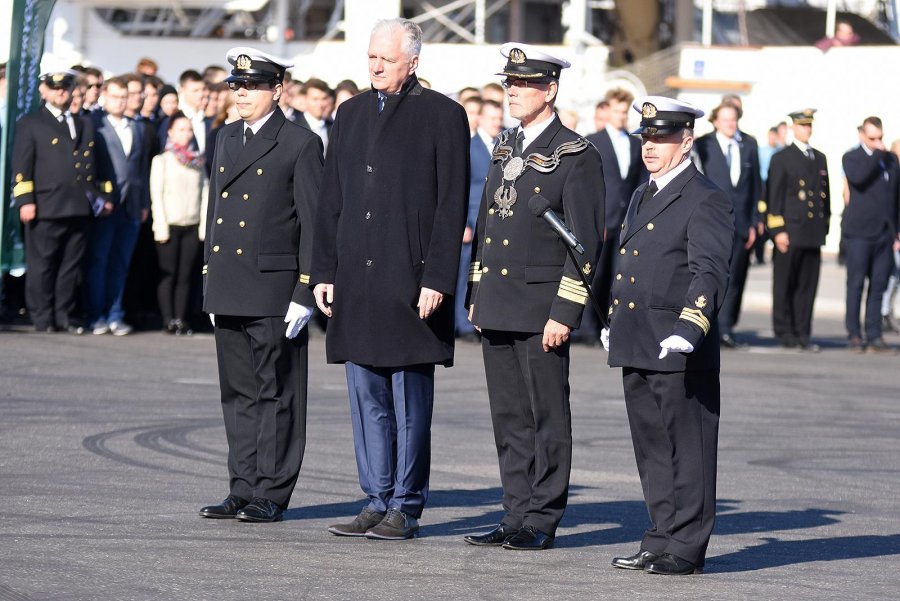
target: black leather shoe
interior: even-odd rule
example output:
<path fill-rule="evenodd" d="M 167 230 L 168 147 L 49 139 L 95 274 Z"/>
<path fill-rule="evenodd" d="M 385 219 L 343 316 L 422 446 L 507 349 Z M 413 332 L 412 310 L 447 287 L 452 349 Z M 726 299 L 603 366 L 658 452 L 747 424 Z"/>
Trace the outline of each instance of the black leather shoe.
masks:
<path fill-rule="evenodd" d="M 610 565 L 617 568 L 633 570 L 642 570 L 650 563 L 660 558 L 660 556 L 652 552 L 641 550 L 638 553 L 628 557 L 614 557 Z"/>
<path fill-rule="evenodd" d="M 724 349 L 738 349 L 743 346 L 729 333 L 725 333 L 720 336 L 720 347 Z"/>
<path fill-rule="evenodd" d="M 351 536 L 362 537 L 366 536 L 367 531 L 376 526 L 384 519 L 386 513 L 381 513 L 365 507 L 356 517 L 351 523 L 335 524 L 328 527 L 328 531 L 333 534 L 340 536 Z"/>
<path fill-rule="evenodd" d="M 861 353 L 865 351 L 865 347 L 860 336 L 849 336 L 848 345 L 848 349 L 854 352 Z"/>
<path fill-rule="evenodd" d="M 809 342 L 801 342 L 800 347 L 801 351 L 814 353 L 818 353 L 821 351 L 821 347 L 817 344 Z"/>
<path fill-rule="evenodd" d="M 217 519 L 233 519 L 239 510 L 248 505 L 248 501 L 234 495 L 230 495 L 218 505 L 212 505 L 203 507 L 198 514 L 202 517 Z"/>
<path fill-rule="evenodd" d="M 526 525 L 519 530 L 503 542 L 502 548 L 512 550 L 544 550 L 553 546 L 554 541 L 554 537 L 546 534 L 538 530 L 530 525 Z"/>
<path fill-rule="evenodd" d="M 519 531 L 519 529 L 501 523 L 491 531 L 484 534 L 470 535 L 464 536 L 464 541 L 469 544 L 479 546 L 499 546 Z"/>
<path fill-rule="evenodd" d="M 669 575 L 685 575 L 702 573 L 702 568 L 692 563 L 671 554 L 665 552 L 661 557 L 654 561 L 647 564 L 645 571 L 650 574 Z"/>
<path fill-rule="evenodd" d="M 256 497 L 245 507 L 236 513 L 235 518 L 241 521 L 262 523 L 280 521 L 283 517 L 283 509 L 276 503 L 268 499 Z"/>

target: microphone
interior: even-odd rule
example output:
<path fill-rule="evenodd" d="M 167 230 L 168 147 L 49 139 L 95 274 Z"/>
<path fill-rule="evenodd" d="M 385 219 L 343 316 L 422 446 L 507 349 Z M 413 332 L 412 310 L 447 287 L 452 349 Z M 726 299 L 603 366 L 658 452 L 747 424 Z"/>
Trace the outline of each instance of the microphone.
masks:
<path fill-rule="evenodd" d="M 550 202 L 544 197 L 540 195 L 535 195 L 529 201 L 529 207 L 532 213 L 537 217 L 542 217 L 565 243 L 580 254 L 584 254 L 584 248 L 580 243 L 572 232 L 550 207 Z"/>

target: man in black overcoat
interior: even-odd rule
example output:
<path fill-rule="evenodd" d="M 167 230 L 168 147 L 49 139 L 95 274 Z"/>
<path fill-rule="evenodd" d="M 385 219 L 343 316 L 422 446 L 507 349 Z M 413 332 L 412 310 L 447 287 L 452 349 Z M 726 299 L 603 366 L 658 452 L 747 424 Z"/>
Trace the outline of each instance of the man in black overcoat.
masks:
<path fill-rule="evenodd" d="M 524 44 L 507 43 L 500 50 L 509 59 L 502 73 L 512 116 L 521 124 L 502 133 L 493 154 L 482 196 L 473 249 L 468 300 L 471 322 L 481 330 L 487 386 L 503 491 L 504 517 L 491 532 L 464 537 L 468 544 L 498 546 L 514 550 L 542 550 L 551 547 L 567 504 L 572 452 L 571 416 L 569 404 L 569 335 L 579 324 L 589 295 L 581 274 L 590 282 L 601 248 L 604 217 L 604 172 L 598 152 L 588 141 L 562 125 L 554 110 L 561 71 L 569 62 Z M 532 207 L 540 204 L 555 212 L 574 233 L 585 252 L 573 262 L 559 236 Z"/>
<path fill-rule="evenodd" d="M 228 445 L 229 496 L 221 503 L 202 508 L 199 515 L 209 518 L 234 518 L 248 522 L 269 522 L 281 520 L 298 478 L 306 441 L 308 334 L 305 328 L 315 303 L 309 287 L 314 219 L 323 167 L 322 142 L 314 133 L 286 120 L 277 104 L 285 71 L 291 63 L 245 46 L 229 50 L 226 58 L 234 66 L 227 81 L 242 119 L 224 127 L 217 137 L 209 187 L 210 191 L 204 254 L 204 309 L 213 318 L 223 414 Z"/>
<path fill-rule="evenodd" d="M 651 178 L 635 191 L 619 236 L 618 253 L 609 309 L 610 329 L 603 336 L 611 367 L 622 367 L 625 400 L 639 475 L 651 522 L 635 555 L 613 558 L 612 566 L 664 575 L 684 575 L 702 571 L 715 517 L 717 444 L 720 403 L 719 370 L 719 343 L 716 316 L 725 296 L 734 236 L 733 206 L 724 193 L 696 169 L 689 158 L 693 142 L 693 122 L 704 113 L 685 102 L 652 95 L 637 101 L 633 107 L 641 113 L 642 156 Z"/>
<path fill-rule="evenodd" d="M 815 109 L 805 109 L 789 114 L 793 122 L 794 142 L 772 156 L 766 188 L 767 214 L 767 227 L 775 246 L 773 254 L 773 331 L 781 346 L 817 352 L 818 346 L 810 342 L 812 318 L 821 264 L 821 249 L 828 233 L 831 214 L 826 156 L 809 145 Z"/>
<path fill-rule="evenodd" d="M 849 187 L 849 201 L 844 211 L 842 221 L 842 237 L 845 246 L 847 275 L 845 324 L 848 333 L 850 349 L 858 351 L 887 352 L 894 351 L 882 338 L 881 303 L 893 266 L 893 251 L 900 249 L 900 226 L 897 221 L 900 208 L 900 170 L 896 157 L 884 146 L 882 120 L 877 117 L 867 117 L 861 126 L 861 145 L 844 154 L 842 164 Z M 866 293 L 865 328 L 861 327 L 861 301 L 864 284 L 868 278 L 868 288 Z"/>
<path fill-rule="evenodd" d="M 459 104 L 420 85 L 415 75 L 421 43 L 421 28 L 409 20 L 396 19 L 377 22 L 368 49 L 371 90 L 341 103 L 331 130 L 317 226 L 312 277 L 317 305 L 329 319 L 326 338 L 327 361 L 345 364 L 360 485 L 368 501 L 354 521 L 329 527 L 332 534 L 387 539 L 402 539 L 414 536 L 428 495 L 430 468 L 430 440 L 435 364 L 452 365 L 454 346 L 454 294 L 467 205 L 469 169 L 469 138 L 466 114 Z"/>
<path fill-rule="evenodd" d="M 13 198 L 24 228 L 27 272 L 25 298 L 30 317 L 37 332 L 68 331 L 75 334 L 83 334 L 83 324 L 75 313 L 77 289 L 92 212 L 92 199 L 98 198 L 95 191 L 94 126 L 90 120 L 68 112 L 77 75 L 72 70 L 41 75 L 40 91 L 44 102 L 41 108 L 19 120 L 15 125 L 15 141 L 12 163 L 14 178 Z"/>
<path fill-rule="evenodd" d="M 723 348 L 736 348 L 740 345 L 734 336 L 734 328 L 738 321 L 751 252 L 756 240 L 758 220 L 758 204 L 762 195 L 762 182 L 760 174 L 758 150 L 755 144 L 748 143 L 738 130 L 739 108 L 731 104 L 722 104 L 712 110 L 710 119 L 716 131 L 696 139 L 694 153 L 699 170 L 726 193 L 734 208 L 735 222 L 735 240 L 730 266 L 730 280 L 718 317 L 720 341 Z"/>

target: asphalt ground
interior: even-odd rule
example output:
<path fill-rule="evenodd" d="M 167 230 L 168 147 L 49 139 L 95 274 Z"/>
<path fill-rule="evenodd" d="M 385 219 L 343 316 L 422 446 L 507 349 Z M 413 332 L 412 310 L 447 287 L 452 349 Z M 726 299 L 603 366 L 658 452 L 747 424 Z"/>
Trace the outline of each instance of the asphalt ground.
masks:
<path fill-rule="evenodd" d="M 900 583 L 896 562 L 900 553 L 900 356 L 853 354 L 843 348 L 842 306 L 843 272 L 830 260 L 825 263 L 814 334 L 822 353 L 789 352 L 773 345 L 766 302 L 771 266 L 752 267 L 745 314 L 737 333 L 752 346 L 723 354 L 717 521 L 703 575 L 665 578 L 610 568 L 611 557 L 636 551 L 647 520 L 635 467 L 618 370 L 608 369 L 603 350 L 578 346 L 572 349 L 571 398 L 575 446 L 570 503 L 553 550 L 528 553 L 464 545 L 462 535 L 491 528 L 500 518 L 499 478 L 479 346 L 460 342 L 454 369 L 437 369 L 431 493 L 418 539 L 398 542 L 337 538 L 325 527 L 353 516 L 361 508 L 343 368 L 324 364 L 323 337 L 311 340 L 308 439 L 301 476 L 284 522 L 258 525 L 198 518 L 197 510 L 226 496 L 225 439 L 220 412 L 213 340 L 209 335 L 177 338 L 154 332 L 123 337 L 34 334 L 17 327 L 0 332 L 0 601 L 66 600 L 423 599 L 895 599 Z"/>

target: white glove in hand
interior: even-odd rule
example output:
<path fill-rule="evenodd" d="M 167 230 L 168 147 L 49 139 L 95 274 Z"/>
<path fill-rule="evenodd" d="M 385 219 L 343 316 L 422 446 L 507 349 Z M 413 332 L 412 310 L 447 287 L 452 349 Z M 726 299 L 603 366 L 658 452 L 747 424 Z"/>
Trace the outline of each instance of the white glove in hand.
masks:
<path fill-rule="evenodd" d="M 693 345 L 682 337 L 676 335 L 672 335 L 660 342 L 661 351 L 659 355 L 659 359 L 662 359 L 668 355 L 670 351 L 674 352 L 691 353 L 694 349 Z"/>
<path fill-rule="evenodd" d="M 600 335 L 600 339 L 603 347 L 605 351 L 609 352 L 610 347 L 609 342 L 609 328 L 602 328 Z"/>
<path fill-rule="evenodd" d="M 313 309 L 294 302 L 291 302 L 283 322 L 288 323 L 285 335 L 288 339 L 292 339 L 296 337 L 299 332 L 308 322 L 313 312 Z"/>
<path fill-rule="evenodd" d="M 212 325 L 215 327 L 215 314 L 211 313 L 208 314 Z"/>

